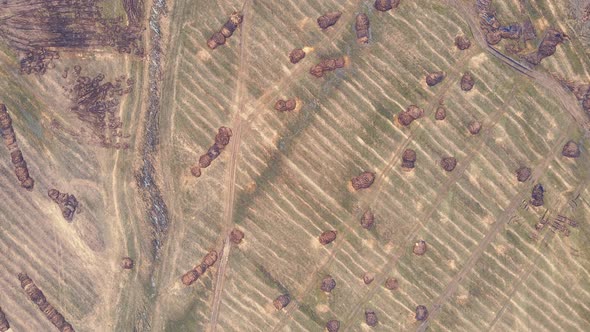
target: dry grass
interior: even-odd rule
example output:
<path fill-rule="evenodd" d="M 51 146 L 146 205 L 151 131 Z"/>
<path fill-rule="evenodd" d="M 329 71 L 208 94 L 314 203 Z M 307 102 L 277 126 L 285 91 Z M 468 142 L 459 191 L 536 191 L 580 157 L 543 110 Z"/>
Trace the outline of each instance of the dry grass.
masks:
<path fill-rule="evenodd" d="M 512 70 L 474 43 L 468 51 L 458 51 L 453 44 L 456 34 L 471 34 L 467 21 L 452 7 L 435 1 L 403 2 L 395 12 L 375 13 L 370 1 L 245 1 L 245 23 L 223 46 L 211 51 L 205 44 L 211 33 L 219 29 L 232 11 L 242 8 L 242 1 L 175 1 L 169 6 L 160 125 L 160 158 L 156 163 L 171 222 L 159 257 L 153 262 L 149 226 L 134 178 L 140 151 L 147 88 L 144 83 L 146 62 L 116 54 L 66 54 L 52 71 L 43 76 L 21 76 L 16 70 L 17 56 L 4 48 L 0 54 L 0 91 L 14 121 L 16 134 L 37 186 L 31 194 L 19 188 L 7 155 L 0 159 L 2 194 L 0 249 L 4 251 L 0 304 L 15 330 L 48 330 L 50 325 L 21 291 L 15 274 L 25 270 L 78 331 L 142 330 L 165 331 L 221 330 L 226 331 L 321 330 L 329 319 L 339 319 L 343 330 L 365 330 L 364 309 L 375 309 L 381 323 L 373 330 L 402 331 L 421 329 L 412 312 L 419 303 L 430 308 L 430 331 L 590 330 L 590 299 L 588 238 L 590 209 L 588 157 L 585 143 L 579 160 L 567 160 L 560 156 L 564 141 L 585 135 L 550 89 Z M 81 63 L 88 74 L 103 72 L 107 78 L 124 73 L 136 79 L 136 89 L 124 98 L 120 113 L 131 142 L 130 150 L 107 150 L 79 143 L 67 135 L 49 129 L 52 118 L 76 127 L 62 94 L 61 69 Z M 575 41 L 559 47 L 555 57 L 543 61 L 541 69 L 588 81 L 589 60 Z M 236 226 L 246 233 L 241 245 L 225 246 L 225 255 L 191 287 L 182 286 L 179 278 L 213 248 L 221 252 L 229 229 Z M 196 179 L 188 170 L 210 146 L 220 125 L 241 127 L 226 150 Z M 56 206 L 45 195 L 50 186 L 77 195 L 83 210 L 70 225 L 62 219 Z M 534 225 L 547 208 L 551 217 L 564 213 L 580 223 L 567 238 L 546 228 L 533 241 Z M 347 66 L 316 80 L 307 70 L 322 57 L 347 56 Z M 534 23 L 541 15 L 552 25 L 560 23 L 567 9 L 541 1 L 529 4 Z M 371 40 L 367 47 L 356 44 L 352 18 L 362 10 L 371 20 Z M 426 109 L 425 117 L 404 128 L 394 122 L 394 116 L 412 103 Z M 368 190 L 353 193 L 347 182 L 363 170 L 376 171 L 376 183 Z M 536 181 L 547 189 L 544 208 L 521 208 Z M 330 9 L 344 12 L 336 27 L 321 32 L 315 18 Z M 302 108 L 292 113 L 278 113 L 272 108 L 277 98 L 297 98 Z M 408 173 L 401 170 L 401 154 L 407 147 L 417 151 L 416 170 Z M 516 1 L 497 1 L 498 12 L 517 21 L 521 18 Z M 448 73 L 443 83 L 429 89 L 423 76 L 437 69 Z M 460 76 L 468 69 L 476 79 L 475 88 L 467 94 L 459 89 Z M 377 217 L 374 230 L 361 229 L 359 218 L 369 206 Z M 300 64 L 291 65 L 287 53 L 302 46 L 313 49 Z M 533 180 L 518 184 L 514 171 L 523 164 L 533 168 Z M 277 313 L 271 300 L 285 292 L 291 294 L 291 305 Z M 328 296 L 318 288 L 325 274 L 333 276 L 338 286 Z M 322 247 L 316 238 L 327 229 L 338 230 L 337 241 Z M 446 155 L 456 156 L 459 165 L 449 174 L 437 164 Z M 412 255 L 412 245 L 419 239 L 427 240 L 428 250 L 424 256 Z M 136 259 L 136 269 L 122 272 L 118 259 L 128 255 Z M 447 119 L 435 122 L 433 114 L 442 98 L 447 108 Z M 400 289 L 392 293 L 381 285 L 391 275 L 400 281 Z M 469 135 L 467 124 L 473 120 L 481 121 L 484 129 L 476 136 Z M 377 274 L 374 283 L 365 286 L 360 277 L 367 271 Z M 579 194 L 574 209 L 569 202 Z"/>

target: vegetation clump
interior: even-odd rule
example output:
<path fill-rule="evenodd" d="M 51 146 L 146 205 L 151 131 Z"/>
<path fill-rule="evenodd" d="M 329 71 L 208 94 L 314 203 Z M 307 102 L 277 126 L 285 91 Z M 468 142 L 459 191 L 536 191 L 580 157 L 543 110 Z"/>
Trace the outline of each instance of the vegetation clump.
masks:
<path fill-rule="evenodd" d="M 48 189 L 48 196 L 59 206 L 63 216 L 66 221 L 71 222 L 73 219 L 75 213 L 78 206 L 78 202 L 76 198 L 73 194 L 64 193 L 60 193 L 57 189 Z"/>
<path fill-rule="evenodd" d="M 431 87 L 436 85 L 443 81 L 443 80 L 445 77 L 445 73 L 442 71 L 438 71 L 427 74 L 425 80 L 427 84 L 427 85 Z"/>
<path fill-rule="evenodd" d="M 224 149 L 229 143 L 230 139 L 233 134 L 231 129 L 223 126 L 218 129 L 218 132 L 215 137 L 215 143 L 209 148 L 207 152 L 199 157 L 198 163 L 190 168 L 191 174 L 196 177 L 201 177 L 201 168 L 207 168 L 221 153 Z"/>
<path fill-rule="evenodd" d="M 435 120 L 441 121 L 445 119 L 446 117 L 446 109 L 443 105 L 439 106 L 435 112 Z"/>
<path fill-rule="evenodd" d="M 329 230 L 322 233 L 319 238 L 319 242 L 323 245 L 326 245 L 332 242 L 336 239 L 337 235 L 337 232 L 333 230 Z"/>
<path fill-rule="evenodd" d="M 441 160 L 440 164 L 443 169 L 448 172 L 450 172 L 454 170 L 457 164 L 457 162 L 456 158 L 452 157 L 445 157 Z"/>
<path fill-rule="evenodd" d="M 356 190 L 366 189 L 370 187 L 373 183 L 375 179 L 375 173 L 367 171 L 366 171 L 364 172 L 363 172 L 359 175 L 351 179 L 351 183 L 353 188 Z"/>
<path fill-rule="evenodd" d="M 360 223 L 362 227 L 366 229 L 370 229 L 373 227 L 375 219 L 375 217 L 373 213 L 370 209 L 368 209 L 362 215 Z"/>
<path fill-rule="evenodd" d="M 461 90 L 466 91 L 466 92 L 472 90 L 473 87 L 475 82 L 473 77 L 470 72 L 465 72 L 462 77 L 460 83 Z"/>
<path fill-rule="evenodd" d="M 220 31 L 221 34 L 226 38 L 228 38 L 232 36 L 234 32 L 237 28 L 242 22 L 243 20 L 243 16 L 242 14 L 238 12 L 233 12 Z"/>
<path fill-rule="evenodd" d="M 414 168 L 417 157 L 416 152 L 412 149 L 406 149 L 403 154 L 402 157 L 402 168 L 406 170 L 410 170 Z"/>
<path fill-rule="evenodd" d="M 564 146 L 562 150 L 562 155 L 569 158 L 577 158 L 579 157 L 581 152 L 580 151 L 579 145 L 572 140 L 569 140 Z"/>
<path fill-rule="evenodd" d="M 460 50 L 464 50 L 468 49 L 471 45 L 471 43 L 469 39 L 464 35 L 460 35 L 455 38 L 455 43 L 456 47 Z"/>
<path fill-rule="evenodd" d="M 365 13 L 361 13 L 356 16 L 355 25 L 355 27 L 356 35 L 358 43 L 363 44 L 365 44 L 369 42 L 369 32 L 370 24 L 368 16 Z"/>
<path fill-rule="evenodd" d="M 390 277 L 388 278 L 387 278 L 384 284 L 385 288 L 386 288 L 389 290 L 394 291 L 398 289 L 399 289 L 399 282 L 396 278 Z"/>
<path fill-rule="evenodd" d="M 228 20 L 223 26 L 220 31 L 216 32 L 208 39 L 207 44 L 208 48 L 214 49 L 220 46 L 225 44 L 227 38 L 230 38 L 239 25 L 243 22 L 243 16 L 240 12 L 235 12 L 230 15 Z"/>
<path fill-rule="evenodd" d="M 337 320 L 331 320 L 326 323 L 326 328 L 328 332 L 338 332 L 340 327 L 340 322 Z"/>
<path fill-rule="evenodd" d="M 543 38 L 538 48 L 535 52 L 528 54 L 524 57 L 526 61 L 534 65 L 538 65 L 544 58 L 551 56 L 556 52 L 556 48 L 559 44 L 563 43 L 568 36 L 560 31 L 554 28 L 547 29 Z"/>
<path fill-rule="evenodd" d="M 336 286 L 336 282 L 332 276 L 328 275 L 326 275 L 322 280 L 321 284 L 320 289 L 325 292 L 331 292 Z"/>
<path fill-rule="evenodd" d="M 398 115 L 398 121 L 401 125 L 405 126 L 409 126 L 413 121 L 418 119 L 422 117 L 424 114 L 424 110 L 416 105 L 410 105 L 406 108 L 407 109 L 399 114 Z"/>
<path fill-rule="evenodd" d="M 419 119 L 420 118 L 424 115 L 424 109 L 421 108 L 416 105 L 410 105 L 406 108 L 406 112 L 415 120 Z"/>
<path fill-rule="evenodd" d="M 374 4 L 374 6 L 376 10 L 384 12 L 398 7 L 400 3 L 400 0 L 376 0 Z"/>
<path fill-rule="evenodd" d="M 422 305 L 418 305 L 416 308 L 415 319 L 419 321 L 424 321 L 427 319 L 428 315 L 429 314 L 427 309 L 426 306 Z"/>
<path fill-rule="evenodd" d="M 413 251 L 414 254 L 419 256 L 424 255 L 427 249 L 427 246 L 426 241 L 422 240 L 419 240 L 414 244 Z"/>
<path fill-rule="evenodd" d="M 365 310 L 365 321 L 367 325 L 371 327 L 375 327 L 378 323 L 378 318 L 376 314 L 373 310 Z"/>
<path fill-rule="evenodd" d="M 480 131 L 482 127 L 482 125 L 479 121 L 473 120 L 475 121 L 471 121 L 468 126 L 468 129 L 471 135 L 477 135 Z"/>
<path fill-rule="evenodd" d="M 207 46 L 212 49 L 214 49 L 221 45 L 224 45 L 226 40 L 222 33 L 218 32 L 215 32 L 210 38 L 207 42 Z"/>
<path fill-rule="evenodd" d="M 124 269 L 132 269 L 134 265 L 134 261 L 129 257 L 123 257 L 121 263 L 121 267 Z"/>
<path fill-rule="evenodd" d="M 310 73 L 314 76 L 319 78 L 323 77 L 325 72 L 333 71 L 340 68 L 343 68 L 345 64 L 345 60 L 344 57 L 333 58 L 325 59 L 321 61 L 310 69 Z"/>
<path fill-rule="evenodd" d="M 319 17 L 318 16 L 317 22 L 319 26 L 322 30 L 324 30 L 336 24 L 342 14 L 340 11 L 332 11 L 334 12 L 329 12 Z"/>
<path fill-rule="evenodd" d="M 276 102 L 274 106 L 275 110 L 279 111 L 280 112 L 286 112 L 293 111 L 296 107 L 296 99 L 292 99 L 284 100 L 281 99 Z"/>
<path fill-rule="evenodd" d="M 212 250 L 206 254 L 201 263 L 185 273 L 181 278 L 182 283 L 187 286 L 189 286 L 196 281 L 199 277 L 205 273 L 207 269 L 214 265 L 218 258 L 218 253 L 214 250 Z"/>
<path fill-rule="evenodd" d="M 544 203 L 544 193 L 545 191 L 542 185 L 543 184 L 538 184 L 533 187 L 530 201 L 533 206 L 542 206 Z"/>
<path fill-rule="evenodd" d="M 280 310 L 286 307 L 290 302 L 290 296 L 287 294 L 281 294 L 283 295 L 279 295 L 273 302 L 274 308 L 275 306 L 276 310 Z"/>
<path fill-rule="evenodd" d="M 235 244 L 240 244 L 242 241 L 244 237 L 244 233 L 240 230 L 236 228 L 234 228 L 230 233 L 230 241 Z"/>
<path fill-rule="evenodd" d="M 373 282 L 375 277 L 374 273 L 369 272 L 365 272 L 362 277 L 363 281 L 366 285 L 368 285 Z"/>
<path fill-rule="evenodd" d="M 289 54 L 289 58 L 291 63 L 294 64 L 298 63 L 300 61 L 305 58 L 306 54 L 304 50 L 300 48 L 292 50 Z"/>

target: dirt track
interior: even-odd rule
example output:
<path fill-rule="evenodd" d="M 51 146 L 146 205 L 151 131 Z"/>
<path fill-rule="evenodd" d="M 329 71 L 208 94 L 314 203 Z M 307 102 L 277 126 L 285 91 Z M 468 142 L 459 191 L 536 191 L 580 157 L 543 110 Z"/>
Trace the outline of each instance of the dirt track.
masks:
<path fill-rule="evenodd" d="M 240 59 L 236 90 L 233 102 L 236 107 L 233 119 L 230 127 L 233 132 L 233 139 L 231 143 L 231 153 L 225 182 L 226 188 L 224 202 L 223 224 L 225 237 L 221 254 L 220 261 L 215 279 L 214 293 L 212 301 L 212 308 L 209 329 L 211 331 L 216 331 L 219 314 L 219 309 L 224 288 L 225 276 L 231 248 L 230 233 L 233 226 L 233 215 L 235 196 L 237 162 L 239 157 L 242 129 L 242 115 L 245 106 L 246 90 L 244 83 L 247 73 L 247 61 L 246 52 L 248 40 L 248 29 L 250 25 L 248 14 L 249 7 L 253 1 L 245 0 L 242 7 L 242 13 L 244 18 L 240 30 L 240 40 L 239 49 Z"/>

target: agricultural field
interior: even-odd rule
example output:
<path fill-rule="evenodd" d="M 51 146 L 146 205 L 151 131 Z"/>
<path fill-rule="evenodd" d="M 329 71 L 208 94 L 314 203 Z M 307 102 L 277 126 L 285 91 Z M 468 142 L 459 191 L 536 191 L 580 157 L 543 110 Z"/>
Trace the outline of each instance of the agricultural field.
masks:
<path fill-rule="evenodd" d="M 1 155 L 0 262 L 0 331 L 47 331 L 590 331 L 590 106 L 590 2 L 581 0 L 448 0 L 392 1 L 394 9 L 376 10 L 383 1 L 331 0 L 274 1 L 268 0 L 60 0 L 48 2 L 8 0 L 0 4 L 0 100 L 13 122 L 10 130 L 0 109 Z M 23 163 L 13 156 L 18 148 L 34 186 L 21 177 Z M 358 33 L 359 14 L 366 14 L 369 34 Z M 321 16 L 338 17 L 324 29 L 317 26 Z M 535 32 L 528 40 L 523 23 L 529 19 Z M 230 37 L 219 36 L 232 20 L 236 20 Z M 426 75 L 443 72 L 436 84 L 427 83 Z M 293 62 L 289 54 L 299 48 L 306 56 Z M 457 36 L 469 42 L 460 48 Z"/>

